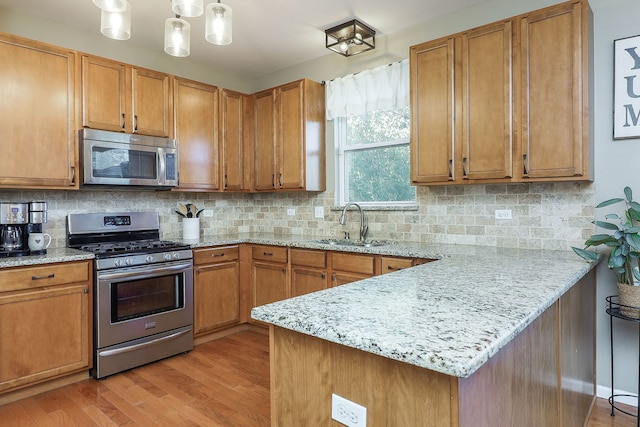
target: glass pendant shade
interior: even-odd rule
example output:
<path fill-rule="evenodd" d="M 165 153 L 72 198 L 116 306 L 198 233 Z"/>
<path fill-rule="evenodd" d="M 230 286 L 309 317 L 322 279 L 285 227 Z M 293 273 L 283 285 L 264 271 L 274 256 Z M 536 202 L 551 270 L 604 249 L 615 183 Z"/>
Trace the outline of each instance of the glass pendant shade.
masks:
<path fill-rule="evenodd" d="M 103 11 L 119 13 L 125 11 L 127 0 L 93 0 L 93 3 Z"/>
<path fill-rule="evenodd" d="M 232 9 L 227 5 L 220 3 L 212 3 L 206 6 L 206 10 L 205 38 L 210 43 L 217 45 L 226 45 L 232 43 Z"/>
<path fill-rule="evenodd" d="M 190 55 L 190 24 L 185 20 L 177 18 L 170 18 L 165 21 L 164 46 L 164 51 L 168 54 L 177 57 L 185 57 Z"/>
<path fill-rule="evenodd" d="M 122 12 L 110 12 L 103 10 L 101 12 L 101 33 L 109 38 L 117 40 L 126 40 L 130 38 L 131 34 L 131 6 L 127 0 L 125 10 Z"/>
<path fill-rule="evenodd" d="M 172 9 L 175 14 L 185 17 L 197 17 L 203 14 L 204 7 L 203 6 L 203 0 L 172 0 Z"/>

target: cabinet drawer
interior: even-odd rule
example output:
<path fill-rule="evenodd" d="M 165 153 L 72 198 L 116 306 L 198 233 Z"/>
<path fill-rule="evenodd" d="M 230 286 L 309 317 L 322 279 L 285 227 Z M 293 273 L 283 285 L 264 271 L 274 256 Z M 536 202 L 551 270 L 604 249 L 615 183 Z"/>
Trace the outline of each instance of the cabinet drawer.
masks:
<path fill-rule="evenodd" d="M 299 249 L 291 249 L 290 255 L 291 257 L 291 263 L 294 265 L 322 268 L 326 268 L 326 252 L 322 251 Z"/>
<path fill-rule="evenodd" d="M 5 269 L 0 270 L 0 292 L 6 292 L 47 286 L 51 286 L 90 281 L 90 275 L 89 262 L 68 262 L 70 263 L 53 264 Z"/>
<path fill-rule="evenodd" d="M 381 259 L 381 274 L 389 273 L 390 272 L 403 269 L 408 268 L 414 265 L 412 258 L 383 257 Z"/>
<path fill-rule="evenodd" d="M 374 274 L 374 255 L 368 255 L 337 253 L 332 253 L 332 269 L 341 271 L 372 275 Z"/>
<path fill-rule="evenodd" d="M 203 265 L 215 263 L 219 263 L 237 260 L 239 256 L 239 249 L 237 245 L 232 246 L 217 247 L 213 248 L 199 249 L 194 250 L 194 265 Z"/>
<path fill-rule="evenodd" d="M 281 247 L 269 246 L 257 245 L 252 246 L 252 256 L 253 260 L 259 260 L 275 262 L 280 263 L 287 263 L 287 248 Z"/>

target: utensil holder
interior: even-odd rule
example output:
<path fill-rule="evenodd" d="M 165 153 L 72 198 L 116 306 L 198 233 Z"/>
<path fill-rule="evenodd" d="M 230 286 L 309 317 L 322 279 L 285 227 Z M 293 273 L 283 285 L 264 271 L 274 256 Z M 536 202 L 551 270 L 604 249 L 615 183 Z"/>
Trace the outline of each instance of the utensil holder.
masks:
<path fill-rule="evenodd" d="M 182 218 L 183 230 L 183 240 L 199 240 L 200 234 L 199 218 Z"/>

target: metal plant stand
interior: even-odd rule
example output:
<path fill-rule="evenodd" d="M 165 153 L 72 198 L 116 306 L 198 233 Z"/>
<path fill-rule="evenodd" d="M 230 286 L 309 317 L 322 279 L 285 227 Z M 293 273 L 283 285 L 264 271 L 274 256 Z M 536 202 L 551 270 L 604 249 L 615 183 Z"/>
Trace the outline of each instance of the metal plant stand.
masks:
<path fill-rule="evenodd" d="M 640 409 L 640 395 L 626 394 L 615 394 L 614 379 L 614 366 L 613 347 L 614 343 L 613 326 L 613 317 L 626 321 L 634 322 L 640 325 L 640 321 L 640 319 L 636 319 L 631 317 L 625 316 L 621 311 L 621 307 L 629 307 L 620 304 L 618 295 L 614 295 L 606 297 L 606 311 L 610 318 L 610 337 L 611 371 L 611 387 L 612 393 L 608 400 L 611 407 L 611 416 L 615 416 L 615 410 L 636 418 L 637 420 L 636 425 L 640 427 L 640 418 L 637 410 L 635 414 L 626 411 L 616 406 L 615 402 L 615 398 L 624 396 L 638 398 L 638 409 Z M 639 340 L 639 353 L 640 351 L 640 326 L 638 327 Z M 638 390 L 640 390 L 640 374 L 639 372 L 638 383 Z"/>

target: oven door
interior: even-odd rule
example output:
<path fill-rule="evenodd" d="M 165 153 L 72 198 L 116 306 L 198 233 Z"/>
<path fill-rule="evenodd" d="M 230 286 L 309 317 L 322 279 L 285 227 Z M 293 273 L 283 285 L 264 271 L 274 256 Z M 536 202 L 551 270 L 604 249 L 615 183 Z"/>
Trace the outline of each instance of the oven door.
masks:
<path fill-rule="evenodd" d="M 157 334 L 193 324 L 193 269 L 191 260 L 187 262 L 183 261 L 170 262 L 148 266 L 135 267 L 97 272 L 95 315 L 95 347 L 101 348 Z"/>

